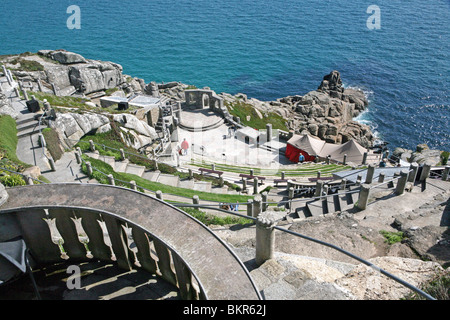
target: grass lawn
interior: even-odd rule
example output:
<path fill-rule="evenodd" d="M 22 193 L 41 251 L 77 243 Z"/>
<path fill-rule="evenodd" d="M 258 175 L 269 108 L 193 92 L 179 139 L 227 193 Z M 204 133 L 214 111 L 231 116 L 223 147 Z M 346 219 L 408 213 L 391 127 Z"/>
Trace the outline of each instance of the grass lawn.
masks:
<path fill-rule="evenodd" d="M 118 186 L 129 187 L 129 181 L 135 181 L 137 186 L 150 190 L 155 192 L 159 190 L 163 193 L 186 197 L 186 203 L 192 203 L 191 199 L 194 195 L 198 196 L 200 200 L 206 201 L 219 202 L 235 203 L 238 201 L 241 203 L 246 203 L 248 199 L 254 199 L 250 196 L 238 195 L 218 194 L 206 192 L 202 192 L 194 190 L 169 186 L 164 184 L 147 180 L 139 176 L 131 174 L 115 172 L 111 166 L 100 160 L 94 159 L 83 154 L 83 160 L 91 162 L 92 167 L 102 172 L 94 171 L 93 176 L 99 183 L 108 184 L 107 175 L 112 174 Z M 82 168 L 83 172 L 87 173 L 86 165 L 83 163 Z"/>

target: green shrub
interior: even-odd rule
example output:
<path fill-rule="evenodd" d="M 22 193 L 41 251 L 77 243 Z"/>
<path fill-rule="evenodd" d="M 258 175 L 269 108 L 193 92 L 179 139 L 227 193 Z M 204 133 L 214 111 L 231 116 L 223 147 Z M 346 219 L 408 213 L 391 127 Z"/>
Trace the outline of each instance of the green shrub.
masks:
<path fill-rule="evenodd" d="M 446 151 L 443 151 L 440 155 L 441 160 L 441 164 L 443 165 L 447 165 L 450 154 L 450 152 Z"/>
<path fill-rule="evenodd" d="M 22 176 L 17 174 L 7 174 L 3 176 L 0 176 L 0 183 L 6 186 L 7 187 L 13 187 L 17 186 L 26 185 L 26 183 Z"/>
<path fill-rule="evenodd" d="M 391 245 L 395 243 L 400 242 L 404 239 L 404 233 L 402 232 L 391 232 L 383 230 L 381 230 L 380 233 L 381 234 L 386 238 L 386 242 Z"/>

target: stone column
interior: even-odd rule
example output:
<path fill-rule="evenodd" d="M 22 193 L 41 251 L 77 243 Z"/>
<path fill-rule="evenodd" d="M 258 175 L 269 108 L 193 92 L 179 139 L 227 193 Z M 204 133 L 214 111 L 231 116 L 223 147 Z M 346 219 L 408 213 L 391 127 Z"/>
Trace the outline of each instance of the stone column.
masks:
<path fill-rule="evenodd" d="M 163 196 L 162 191 L 158 190 L 157 192 L 156 190 L 156 195 L 157 199 L 162 200 L 163 200 Z"/>
<path fill-rule="evenodd" d="M 273 259 L 274 255 L 275 243 L 275 228 L 274 230 L 275 223 L 274 219 L 268 215 L 260 215 L 256 222 L 256 255 L 255 260 L 257 265 L 259 266 L 269 259 Z"/>
<path fill-rule="evenodd" d="M 82 160 L 80 154 L 77 152 L 75 152 L 75 156 L 77 164 L 81 164 Z"/>
<path fill-rule="evenodd" d="M 124 161 L 126 158 L 124 150 L 121 148 L 120 151 L 121 160 Z"/>
<path fill-rule="evenodd" d="M 90 162 L 86 162 L 87 173 L 89 177 L 91 177 L 93 173 L 93 169 L 91 164 Z"/>
<path fill-rule="evenodd" d="M 385 176 L 385 174 L 384 173 L 380 173 L 378 178 L 378 182 L 380 183 L 384 182 Z"/>
<path fill-rule="evenodd" d="M 270 142 L 272 139 L 272 124 L 268 123 L 270 124 L 266 124 L 267 140 L 267 142 Z"/>
<path fill-rule="evenodd" d="M 357 204 L 357 208 L 358 208 L 361 210 L 365 210 L 367 206 L 370 193 L 370 186 L 365 184 L 361 186 L 361 187 Z"/>
<path fill-rule="evenodd" d="M 367 184 L 371 184 L 372 183 L 375 170 L 375 166 L 372 164 L 371 163 L 368 167 L 366 174 L 366 179 L 365 183 Z"/>
<path fill-rule="evenodd" d="M 406 170 L 402 170 L 400 173 L 400 177 L 398 180 L 395 193 L 398 195 L 400 195 L 404 193 L 407 181 L 408 181 L 408 176 L 409 172 Z"/>
<path fill-rule="evenodd" d="M 131 181 L 129 182 L 130 184 L 130 188 L 135 191 L 137 191 L 137 186 L 135 181 Z"/>
<path fill-rule="evenodd" d="M 258 178 L 254 178 L 253 185 L 253 194 L 257 194 L 258 192 Z"/>
<path fill-rule="evenodd" d="M 285 177 L 285 171 L 282 171 L 281 174 L 281 179 L 283 179 L 284 181 Z"/>
<path fill-rule="evenodd" d="M 317 179 L 320 179 L 321 175 L 321 171 L 317 171 Z"/>
<path fill-rule="evenodd" d="M 189 180 L 192 180 L 194 178 L 192 169 L 188 169 L 189 176 Z"/>
<path fill-rule="evenodd" d="M 346 165 L 347 159 L 347 154 L 344 154 L 343 163 L 343 165 Z"/>
<path fill-rule="evenodd" d="M 289 187 L 288 192 L 288 197 L 291 201 L 294 197 L 294 189 L 293 187 Z"/>
<path fill-rule="evenodd" d="M 194 204 L 198 205 L 199 203 L 199 197 L 196 195 L 194 195 L 193 198 L 193 204 Z"/>
<path fill-rule="evenodd" d="M 56 171 L 56 166 L 54 161 L 51 157 L 49 160 L 49 164 L 51 169 L 51 171 Z"/>
<path fill-rule="evenodd" d="M 247 181 L 245 178 L 242 180 L 243 184 L 243 190 L 246 190 L 247 188 Z"/>

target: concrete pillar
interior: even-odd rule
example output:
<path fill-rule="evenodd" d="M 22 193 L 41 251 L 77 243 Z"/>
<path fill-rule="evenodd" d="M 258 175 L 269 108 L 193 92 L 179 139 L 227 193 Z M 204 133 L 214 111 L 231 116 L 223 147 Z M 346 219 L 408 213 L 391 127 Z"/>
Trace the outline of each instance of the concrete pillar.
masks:
<path fill-rule="evenodd" d="M 215 164 L 211 164 L 211 170 L 214 170 L 215 172 Z"/>
<path fill-rule="evenodd" d="M 384 182 L 385 176 L 385 174 L 384 173 L 380 173 L 378 178 L 378 182 L 380 183 Z"/>
<path fill-rule="evenodd" d="M 317 171 L 317 179 L 320 179 L 321 175 L 321 172 L 319 171 Z"/>
<path fill-rule="evenodd" d="M 346 165 L 347 161 L 347 154 L 344 154 L 343 163 L 343 165 Z"/>
<path fill-rule="evenodd" d="M 258 266 L 262 265 L 266 261 L 274 258 L 275 240 L 275 228 L 274 230 L 275 223 L 272 217 L 260 215 L 256 222 L 256 254 L 255 261 Z"/>
<path fill-rule="evenodd" d="M 51 169 L 51 171 L 56 171 L 56 166 L 54 161 L 51 157 L 49 160 L 49 164 Z"/>
<path fill-rule="evenodd" d="M 330 159 L 332 158 L 328 155 L 326 158 L 326 164 L 330 164 Z"/>
<path fill-rule="evenodd" d="M 323 182 L 321 181 L 317 181 L 316 184 L 316 188 L 315 192 L 314 197 L 317 197 L 321 195 L 323 187 Z"/>
<path fill-rule="evenodd" d="M 428 178 L 430 173 L 431 165 L 427 163 L 426 162 L 423 166 L 419 181 L 424 181 Z"/>
<path fill-rule="evenodd" d="M 266 192 L 264 192 L 261 194 L 262 198 L 262 210 L 263 212 L 267 211 L 268 205 L 267 203 L 268 199 L 268 193 Z"/>
<path fill-rule="evenodd" d="M 366 179 L 365 183 L 367 184 L 371 184 L 372 183 L 375 170 L 375 166 L 372 164 L 371 163 L 368 167 L 366 174 Z"/>
<path fill-rule="evenodd" d="M 41 92 L 43 92 L 43 88 L 42 83 L 40 77 L 37 81 L 39 90 Z"/>
<path fill-rule="evenodd" d="M 194 195 L 193 198 L 193 204 L 194 204 L 198 205 L 199 203 L 199 197 L 196 195 Z"/>
<path fill-rule="evenodd" d="M 19 88 L 23 95 L 25 100 L 27 101 L 29 100 L 28 95 L 26 91 L 23 86 L 22 82 L 21 81 L 18 83 L 19 87 Z"/>
<path fill-rule="evenodd" d="M 123 149 L 121 147 L 120 152 L 121 159 L 122 161 L 126 159 L 125 153 Z"/>
<path fill-rule="evenodd" d="M 44 136 L 41 134 L 38 135 L 38 140 L 41 147 L 46 147 L 46 142 Z"/>
<path fill-rule="evenodd" d="M 254 176 L 254 169 L 250 169 L 249 172 L 250 170 L 250 175 L 253 176 Z"/>
<path fill-rule="evenodd" d="M 247 216 L 253 217 L 253 201 L 252 199 L 248 199 L 247 202 Z"/>
<path fill-rule="evenodd" d="M 270 124 L 266 124 L 267 140 L 267 142 L 270 142 L 272 139 L 272 124 L 268 123 Z"/>
<path fill-rule="evenodd" d="M 357 178 L 356 185 L 360 185 L 362 182 L 362 175 L 360 174 L 356 176 L 358 177 Z"/>
<path fill-rule="evenodd" d="M 135 181 L 131 181 L 129 182 L 130 184 L 130 188 L 135 191 L 137 191 L 137 186 Z"/>
<path fill-rule="evenodd" d="M 284 181 L 285 177 L 285 171 L 282 171 L 281 174 L 281 179 L 283 179 Z"/>
<path fill-rule="evenodd" d="M 219 180 L 219 186 L 222 187 L 224 186 L 224 181 L 223 177 L 220 177 Z"/>
<path fill-rule="evenodd" d="M 107 176 L 109 185 L 111 185 L 115 186 L 115 182 L 114 177 L 112 174 L 110 174 Z"/>
<path fill-rule="evenodd" d="M 361 187 L 357 204 L 357 208 L 358 208 L 361 210 L 365 210 L 367 206 L 369 198 L 370 192 L 370 186 L 365 184 L 361 186 Z"/>
<path fill-rule="evenodd" d="M 418 165 L 416 164 L 411 164 L 410 167 L 410 171 L 408 177 L 408 182 L 414 182 L 416 178 L 418 170 Z"/>
<path fill-rule="evenodd" d="M 408 177 L 409 173 L 408 170 L 402 170 L 400 173 L 400 177 L 398 180 L 396 189 L 395 193 L 398 195 L 400 195 L 404 193 L 407 181 L 408 181 Z"/>
<path fill-rule="evenodd" d="M 256 195 L 253 200 L 253 217 L 257 217 L 261 214 L 262 210 L 262 199 L 261 195 Z"/>
<path fill-rule="evenodd" d="M 253 194 L 257 194 L 258 192 L 258 178 L 255 177 L 253 180 Z"/>
<path fill-rule="evenodd" d="M 2 65 L 2 67 L 4 75 L 6 78 L 9 85 L 12 86 L 12 78 L 10 78 L 10 76 L 8 72 L 8 71 L 4 65 Z"/>
<path fill-rule="evenodd" d="M 247 188 L 247 181 L 245 178 L 242 180 L 243 184 L 243 190 L 246 190 Z"/>
<path fill-rule="evenodd" d="M 442 175 L 442 179 L 443 181 L 447 181 L 449 177 L 450 170 L 450 166 L 446 166 L 444 170 Z"/>
<path fill-rule="evenodd" d="M 194 178 L 192 169 L 188 169 L 189 175 L 189 180 L 192 180 Z"/>
<path fill-rule="evenodd" d="M 14 91 L 16 95 L 16 97 L 20 99 L 20 93 L 18 88 L 16 87 L 15 86 Z"/>
<path fill-rule="evenodd" d="M 363 155 L 362 164 L 365 165 L 367 161 L 367 159 L 368 153 L 366 152 L 365 151 Z"/>
<path fill-rule="evenodd" d="M 89 177 L 91 177 L 93 173 L 93 169 L 91 164 L 90 162 L 86 162 L 87 173 Z"/>
<path fill-rule="evenodd" d="M 163 200 L 163 196 L 162 191 L 158 190 L 157 189 L 156 194 L 157 199 L 162 200 Z"/>

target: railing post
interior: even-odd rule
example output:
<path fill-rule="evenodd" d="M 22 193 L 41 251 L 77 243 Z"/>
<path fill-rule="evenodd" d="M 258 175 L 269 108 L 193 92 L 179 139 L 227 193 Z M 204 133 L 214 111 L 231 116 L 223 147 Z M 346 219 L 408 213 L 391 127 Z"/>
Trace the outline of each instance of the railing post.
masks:
<path fill-rule="evenodd" d="M 314 197 L 317 197 L 321 195 L 323 187 L 323 182 L 321 181 L 317 181 L 316 184 L 316 188 L 315 192 Z"/>
<path fill-rule="evenodd" d="M 44 136 L 41 134 L 38 135 L 38 140 L 40 144 L 41 147 L 45 147 L 47 146 L 46 143 Z"/>
<path fill-rule="evenodd" d="M 283 179 L 284 181 L 285 177 L 285 171 L 282 171 L 281 174 L 281 179 Z"/>
<path fill-rule="evenodd" d="M 8 197 L 9 197 L 6 189 L 4 185 L 0 183 L 0 206 L 1 206 L 7 201 Z"/>
<path fill-rule="evenodd" d="M 360 174 L 357 175 L 356 184 L 357 186 L 361 185 L 362 181 L 362 175 Z"/>
<path fill-rule="evenodd" d="M 93 173 L 93 169 L 91 164 L 90 162 L 86 162 L 86 167 L 88 176 L 91 177 Z"/>
<path fill-rule="evenodd" d="M 243 188 L 242 189 L 246 191 L 247 187 L 247 181 L 244 177 L 242 181 L 243 183 Z"/>
<path fill-rule="evenodd" d="M 80 154 L 76 151 L 75 152 L 75 156 L 77 164 L 81 164 L 81 158 Z"/>
<path fill-rule="evenodd" d="M 400 195 L 404 193 L 407 181 L 408 181 L 408 176 L 409 172 L 406 170 L 402 170 L 400 173 L 400 177 L 398 180 L 396 189 L 395 193 L 398 195 Z"/>
<path fill-rule="evenodd" d="M 450 166 L 446 166 L 444 170 L 442 175 L 442 179 L 443 181 L 447 181 L 449 176 L 450 170 Z"/>
<path fill-rule="evenodd" d="M 367 184 L 371 184 L 372 183 L 375 169 L 375 166 L 372 164 L 371 163 L 368 167 L 366 174 L 366 179 L 365 183 Z"/>
<path fill-rule="evenodd" d="M 126 158 L 124 150 L 121 148 L 120 151 L 121 160 L 124 161 Z"/>
<path fill-rule="evenodd" d="M 255 261 L 258 266 L 262 265 L 266 261 L 274 258 L 275 240 L 275 231 L 274 227 L 275 223 L 271 217 L 263 215 L 260 215 L 256 222 L 256 254 Z"/>
<path fill-rule="evenodd" d="M 110 174 L 107 176 L 109 185 L 115 186 L 115 182 L 114 177 L 112 174 Z"/>
<path fill-rule="evenodd" d="M 157 199 L 162 200 L 163 200 L 163 196 L 162 191 L 158 190 L 157 189 L 156 194 Z"/>
<path fill-rule="evenodd" d="M 385 176 L 385 174 L 384 173 L 380 173 L 378 178 L 378 182 L 380 183 L 384 182 Z"/>
<path fill-rule="evenodd" d="M 247 202 L 247 216 L 252 217 L 253 217 L 253 201 L 252 199 L 248 199 Z"/>
<path fill-rule="evenodd" d="M 410 182 L 414 182 L 416 178 L 418 170 L 418 165 L 416 164 L 411 164 L 410 167 L 410 172 L 407 181 Z"/>
<path fill-rule="evenodd" d="M 343 165 L 346 165 L 347 159 L 347 154 L 344 154 L 343 163 Z"/>
<path fill-rule="evenodd" d="M 262 200 L 262 199 L 261 195 L 256 195 L 253 200 L 253 217 L 257 217 L 261 214 L 262 210 L 261 204 Z"/>
<path fill-rule="evenodd" d="M 362 161 L 362 165 L 365 165 L 367 161 L 367 159 L 368 153 L 366 152 L 364 152 Z"/>
<path fill-rule="evenodd" d="M 29 185 L 34 185 L 34 182 L 30 175 L 26 175 L 28 176 L 25 176 L 25 180 L 28 186 Z"/>
<path fill-rule="evenodd" d="M 367 206 L 369 198 L 370 192 L 370 186 L 368 185 L 362 184 L 361 187 L 357 204 L 357 208 L 358 208 L 361 210 L 365 210 Z"/>
<path fill-rule="evenodd" d="M 431 168 L 431 165 L 427 163 L 426 162 L 423 166 L 419 181 L 425 181 L 429 176 Z"/>
<path fill-rule="evenodd" d="M 321 175 L 321 171 L 317 171 L 317 179 L 320 179 Z"/>
<path fill-rule="evenodd" d="M 129 182 L 130 184 L 130 188 L 135 191 L 137 191 L 137 186 L 135 181 L 133 180 Z"/>
<path fill-rule="evenodd" d="M 255 177 L 253 183 L 253 194 L 258 194 L 258 178 Z"/>
<path fill-rule="evenodd" d="M 56 168 L 54 160 L 51 158 L 48 159 L 51 170 L 52 171 L 56 171 Z"/>
<path fill-rule="evenodd" d="M 198 205 L 199 205 L 199 199 L 198 195 L 194 195 L 193 198 L 193 204 Z"/>
<path fill-rule="evenodd" d="M 189 175 L 189 180 L 192 180 L 193 178 L 193 173 L 192 169 L 188 169 Z"/>
<path fill-rule="evenodd" d="M 347 179 L 343 178 L 341 181 L 341 185 L 340 189 L 342 190 L 346 190 Z"/>
<path fill-rule="evenodd" d="M 265 212 L 267 210 L 268 206 L 267 202 L 268 200 L 268 193 L 266 192 L 264 192 L 261 194 L 262 198 L 262 211 Z"/>
<path fill-rule="evenodd" d="M 95 147 L 95 145 L 93 141 L 91 140 L 89 140 L 90 148 L 90 149 L 92 152 L 96 150 Z"/>

